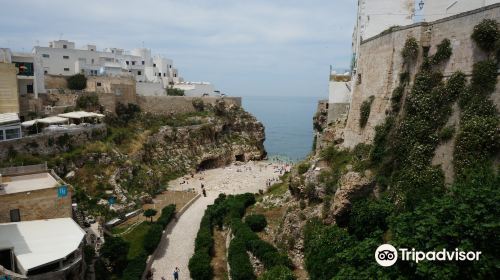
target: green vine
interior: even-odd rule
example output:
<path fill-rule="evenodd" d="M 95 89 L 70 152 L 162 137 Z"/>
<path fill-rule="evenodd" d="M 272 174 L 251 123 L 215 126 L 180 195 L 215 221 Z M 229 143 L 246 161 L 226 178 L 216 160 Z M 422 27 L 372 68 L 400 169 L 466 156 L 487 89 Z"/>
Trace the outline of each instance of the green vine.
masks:
<path fill-rule="evenodd" d="M 451 57 L 452 53 L 452 49 L 450 40 L 446 38 L 437 46 L 437 51 L 432 57 L 432 64 L 437 65 L 447 60 Z"/>
<path fill-rule="evenodd" d="M 500 32 L 498 28 L 498 21 L 491 19 L 484 19 L 482 22 L 475 26 L 471 37 L 475 42 L 483 51 L 490 52 L 494 50 L 496 46 L 497 42 L 500 38 Z"/>
<path fill-rule="evenodd" d="M 363 101 L 360 108 L 360 119 L 359 124 L 361 128 L 364 128 L 366 125 L 370 114 L 371 108 L 371 106 L 374 100 L 374 96 L 370 96 L 367 100 Z"/>
<path fill-rule="evenodd" d="M 407 63 L 417 58 L 418 56 L 419 50 L 419 46 L 417 40 L 413 37 L 409 37 L 406 41 L 403 49 L 401 53 L 402 56 L 405 62 Z"/>

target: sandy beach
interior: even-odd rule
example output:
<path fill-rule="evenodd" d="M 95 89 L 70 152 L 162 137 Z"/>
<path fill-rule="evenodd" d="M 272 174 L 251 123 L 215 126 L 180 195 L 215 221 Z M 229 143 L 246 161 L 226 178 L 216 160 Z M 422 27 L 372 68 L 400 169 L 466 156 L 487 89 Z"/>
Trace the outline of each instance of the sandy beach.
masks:
<path fill-rule="evenodd" d="M 278 182 L 279 176 L 289 169 L 290 165 L 283 164 L 277 162 L 262 161 L 258 162 L 234 163 L 225 167 L 203 171 L 193 175 L 185 176 L 169 182 L 169 190 L 184 191 L 193 190 L 200 193 L 202 183 L 207 193 L 207 197 L 201 197 L 195 201 L 171 227 L 167 234 L 163 239 L 159 246 L 159 253 L 155 258 L 152 266 L 153 278 L 160 280 L 162 276 L 169 280 L 176 266 L 180 269 L 180 279 L 190 279 L 188 267 L 189 258 L 194 254 L 194 243 L 201 219 L 207 206 L 211 204 L 220 193 L 232 194 L 236 194 L 249 192 L 256 193 L 260 190 L 265 191 L 269 185 Z"/>

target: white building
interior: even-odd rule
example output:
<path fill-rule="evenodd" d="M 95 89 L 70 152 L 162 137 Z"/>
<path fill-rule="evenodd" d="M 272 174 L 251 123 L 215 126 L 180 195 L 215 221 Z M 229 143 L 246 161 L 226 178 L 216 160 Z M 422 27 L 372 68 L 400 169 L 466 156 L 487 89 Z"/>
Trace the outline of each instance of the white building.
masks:
<path fill-rule="evenodd" d="M 327 123 L 331 123 L 346 116 L 348 112 L 351 99 L 351 76 L 349 72 L 346 72 L 342 74 L 338 74 L 334 71 L 330 71 L 329 88 L 328 111 Z"/>
<path fill-rule="evenodd" d="M 83 271 L 83 261 L 82 246 L 85 233 L 71 218 L 59 218 L 55 219 L 28 221 L 0 224 L 0 251 L 2 266 L 7 269 L 30 279 L 79 279 Z"/>
<path fill-rule="evenodd" d="M 173 87 L 184 91 L 185 96 L 213 96 L 219 93 L 216 91 L 214 87 L 211 83 L 207 82 L 182 82 L 180 83 L 176 83 Z"/>
<path fill-rule="evenodd" d="M 419 4 L 421 1 L 423 9 L 422 16 L 422 20 L 428 22 L 455 15 L 464 12 L 484 7 L 496 3 L 500 3 L 500 0 L 418 0 Z"/>
<path fill-rule="evenodd" d="M 357 20 L 354 29 L 352 46 L 353 58 L 352 67 L 353 73 L 355 73 L 359 47 L 362 41 L 378 34 L 394 26 L 402 26 L 412 24 L 414 21 L 415 7 L 415 2 L 419 0 L 358 0 Z"/>
<path fill-rule="evenodd" d="M 183 80 L 178 75 L 178 71 L 173 66 L 172 60 L 158 56 L 152 56 L 150 49 L 143 48 L 135 49 L 130 52 L 117 48 L 107 48 L 102 51 L 98 51 L 96 45 L 86 45 L 85 48 L 79 49 L 75 48 L 75 43 L 65 40 L 58 40 L 49 43 L 49 47 L 36 46 L 33 51 L 35 58 L 40 59 L 43 73 L 53 75 L 59 75 L 68 76 L 80 73 L 88 75 L 133 75 L 137 82 L 141 82 L 162 83 L 165 89 L 168 84 L 172 84 Z"/>
<path fill-rule="evenodd" d="M 21 123 L 19 117 L 17 113 L 3 113 L 5 114 L 0 114 L 0 142 L 3 141 L 18 139 L 22 137 L 21 127 Z"/>
<path fill-rule="evenodd" d="M 45 93 L 44 80 L 44 76 L 41 65 L 41 60 L 36 57 L 31 53 L 12 52 L 9 48 L 0 48 L 0 63 L 9 63 L 14 64 L 17 70 L 17 79 L 18 93 L 19 95 L 34 94 L 35 98 L 38 98 L 38 93 Z"/>

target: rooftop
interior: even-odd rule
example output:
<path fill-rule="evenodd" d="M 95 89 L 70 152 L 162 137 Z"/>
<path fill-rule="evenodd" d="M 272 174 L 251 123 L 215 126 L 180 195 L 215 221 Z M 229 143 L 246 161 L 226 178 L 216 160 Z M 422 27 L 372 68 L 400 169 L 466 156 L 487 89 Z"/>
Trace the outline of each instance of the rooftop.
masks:
<path fill-rule="evenodd" d="M 0 114 L 0 125 L 15 123 L 20 122 L 20 121 L 19 117 L 17 113 L 2 113 L 4 114 Z"/>
<path fill-rule="evenodd" d="M 58 185 L 58 181 L 51 174 L 47 172 L 42 172 L 42 173 L 14 176 L 6 176 L 2 178 L 2 182 L 0 190 L 0 196 L 3 195 L 31 191 L 44 189 L 56 187 Z"/>
<path fill-rule="evenodd" d="M 29 270 L 65 258 L 78 248 L 85 234 L 85 232 L 70 218 L 61 218 L 57 219 L 41 220 L 21 222 L 0 224 L 0 249 L 13 248 L 20 269 L 26 273 Z"/>

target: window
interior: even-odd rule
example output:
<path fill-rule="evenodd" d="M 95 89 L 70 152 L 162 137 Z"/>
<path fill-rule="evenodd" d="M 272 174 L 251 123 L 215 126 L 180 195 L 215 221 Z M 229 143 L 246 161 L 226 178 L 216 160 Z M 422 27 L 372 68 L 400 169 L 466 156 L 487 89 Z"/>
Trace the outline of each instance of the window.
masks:
<path fill-rule="evenodd" d="M 10 210 L 10 216 L 11 222 L 19 222 L 20 220 L 20 213 L 19 209 L 12 209 L 14 210 Z"/>
<path fill-rule="evenodd" d="M 16 139 L 21 138 L 20 129 L 21 128 L 16 128 L 12 129 L 6 129 L 5 132 L 5 139 L 7 140 L 12 139 Z"/>
<path fill-rule="evenodd" d="M 42 57 L 44 58 L 48 58 L 51 56 L 48 54 L 42 54 Z"/>
<path fill-rule="evenodd" d="M 27 85 L 27 93 L 33 93 L 33 85 Z"/>
<path fill-rule="evenodd" d="M 135 65 L 135 61 L 132 61 L 132 65 Z"/>
<path fill-rule="evenodd" d="M 94 63 L 94 59 L 92 57 L 91 62 L 93 65 Z"/>
<path fill-rule="evenodd" d="M 64 68 L 64 71 L 69 71 L 69 68 Z"/>
<path fill-rule="evenodd" d="M 161 77 L 161 73 L 158 73 L 158 76 Z"/>
<path fill-rule="evenodd" d="M 126 65 L 129 65 L 129 61 L 126 61 Z"/>
<path fill-rule="evenodd" d="M 67 49 L 67 45 L 64 44 L 63 47 L 65 49 Z"/>
<path fill-rule="evenodd" d="M 0 141 L 4 140 L 4 131 L 2 130 L 0 130 Z"/>
<path fill-rule="evenodd" d="M 100 87 L 101 87 L 102 83 L 101 85 L 101 82 L 97 82 L 97 86 Z"/>
<path fill-rule="evenodd" d="M 169 65 L 169 68 L 172 68 L 172 65 Z"/>
<path fill-rule="evenodd" d="M 139 71 L 138 70 L 137 75 L 141 76 L 139 75 L 142 75 L 141 71 Z"/>
<path fill-rule="evenodd" d="M 156 67 L 156 64 L 153 64 L 153 67 Z"/>
<path fill-rule="evenodd" d="M 358 73 L 357 76 L 357 84 L 361 84 L 362 82 L 362 77 L 361 73 Z"/>
<path fill-rule="evenodd" d="M 142 61 L 142 65 L 145 65 L 145 61 Z"/>
<path fill-rule="evenodd" d="M 63 56 L 63 59 L 69 59 L 69 56 Z"/>
<path fill-rule="evenodd" d="M 48 74 L 48 70 L 44 70 L 44 74 Z"/>
<path fill-rule="evenodd" d="M 166 77 L 166 73 L 163 73 L 163 76 Z"/>
<path fill-rule="evenodd" d="M 177 77 L 177 74 L 174 74 L 174 77 Z"/>

